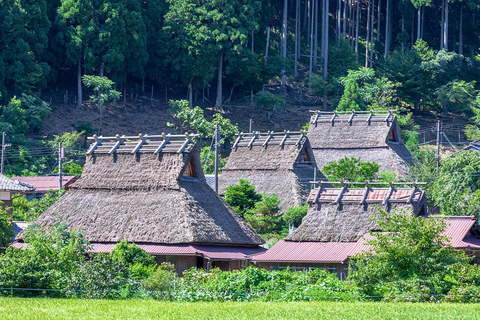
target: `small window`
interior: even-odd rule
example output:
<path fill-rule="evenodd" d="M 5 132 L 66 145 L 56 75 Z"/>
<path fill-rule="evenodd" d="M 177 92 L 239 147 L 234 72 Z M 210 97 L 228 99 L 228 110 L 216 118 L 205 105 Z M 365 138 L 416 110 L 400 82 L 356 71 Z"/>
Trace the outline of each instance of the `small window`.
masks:
<path fill-rule="evenodd" d="M 389 137 L 389 141 L 394 142 L 399 142 L 399 140 L 397 136 L 397 131 L 395 127 L 392 127 L 391 131 L 390 129 Z"/>
<path fill-rule="evenodd" d="M 195 167 L 193 156 L 188 163 L 183 175 L 186 176 L 193 177 L 197 177 Z"/>

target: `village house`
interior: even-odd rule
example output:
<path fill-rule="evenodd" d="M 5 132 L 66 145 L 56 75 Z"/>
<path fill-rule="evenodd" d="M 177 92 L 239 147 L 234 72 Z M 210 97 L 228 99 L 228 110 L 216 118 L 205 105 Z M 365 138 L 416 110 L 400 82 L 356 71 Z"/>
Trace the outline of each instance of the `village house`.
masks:
<path fill-rule="evenodd" d="M 400 177 L 405 177 L 408 172 L 408 165 L 413 164 L 412 155 L 402 142 L 398 121 L 395 115 L 389 111 L 351 112 L 328 112 L 316 111 L 310 120 L 308 135 L 315 157 L 316 164 L 320 170 L 331 162 L 336 162 L 344 157 L 353 157 L 358 158 L 362 161 L 374 161 L 380 165 L 380 171 L 393 171 Z"/>
<path fill-rule="evenodd" d="M 154 255 L 157 263 L 168 262 L 174 263 L 179 273 L 192 267 L 208 268 L 219 267 L 224 270 L 240 268 L 247 264 L 246 255 L 265 251 L 259 246 L 265 242 L 206 184 L 201 167 L 198 148 L 192 139 L 197 135 L 163 135 L 140 136 L 93 137 L 93 143 L 88 151 L 84 170 L 81 178 L 50 208 L 40 216 L 37 222 L 44 227 L 51 226 L 60 216 L 70 229 L 81 229 L 87 240 L 91 242 L 93 252 L 110 252 L 117 243 L 125 239 L 138 245 L 148 253 Z"/>
<path fill-rule="evenodd" d="M 239 179 L 245 179 L 251 182 L 256 188 L 256 193 L 276 194 L 281 202 L 279 206 L 282 213 L 290 207 L 305 205 L 310 189 L 310 181 L 324 178 L 316 168 L 314 155 L 305 132 L 271 132 L 263 133 L 257 132 L 250 134 L 239 134 L 232 148 L 231 152 L 219 178 L 219 194 L 224 195 L 228 186 L 239 184 Z"/>
<path fill-rule="evenodd" d="M 322 187 L 312 190 L 308 198 L 308 213 L 303 219 L 302 224 L 292 233 L 284 239 L 280 241 L 267 251 L 250 257 L 257 266 L 268 269 L 280 269 L 289 267 L 295 270 L 301 270 L 311 268 L 323 268 L 335 273 L 343 280 L 347 275 L 349 258 L 359 252 L 359 241 L 370 231 L 378 231 L 378 226 L 371 216 L 379 213 L 378 208 L 389 212 L 394 208 L 405 211 L 416 216 L 426 216 L 427 210 L 425 192 L 415 186 L 411 188 L 397 188 L 393 185 L 387 188 L 368 185 L 364 188 L 349 188 L 345 185 L 341 188 L 328 188 Z"/>
<path fill-rule="evenodd" d="M 58 190 L 60 185 L 59 179 L 59 175 L 51 175 L 49 176 L 42 176 L 20 177 L 12 177 L 11 179 L 14 181 L 18 181 L 22 183 L 27 184 L 32 186 L 31 190 L 25 192 L 25 195 L 30 199 L 43 197 L 48 191 L 53 190 Z M 66 190 L 78 179 L 76 176 L 62 176 L 62 187 Z"/>
<path fill-rule="evenodd" d="M 12 206 L 12 195 L 16 193 L 23 193 L 31 191 L 33 188 L 29 185 L 18 181 L 14 181 L 10 179 L 2 174 L 0 174 L 0 200 L 2 204 L 2 208 L 4 209 Z"/>

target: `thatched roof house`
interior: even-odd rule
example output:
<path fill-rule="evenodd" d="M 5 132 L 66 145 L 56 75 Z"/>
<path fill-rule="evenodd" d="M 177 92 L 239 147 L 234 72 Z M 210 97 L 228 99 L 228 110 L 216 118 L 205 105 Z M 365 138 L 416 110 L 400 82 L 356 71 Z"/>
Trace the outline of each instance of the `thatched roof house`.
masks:
<path fill-rule="evenodd" d="M 326 165 L 333 161 L 337 161 L 344 157 L 359 157 L 363 161 L 374 161 L 380 165 L 380 171 L 394 171 L 398 176 L 403 177 L 408 173 L 408 165 L 413 164 L 412 155 L 402 142 L 397 117 L 392 113 L 383 111 L 369 112 L 325 112 L 317 111 L 311 118 L 308 133 L 309 140 L 313 149 L 317 165 L 320 170 Z"/>
<path fill-rule="evenodd" d="M 307 215 L 303 219 L 302 224 L 291 234 L 264 253 L 252 256 L 251 259 L 260 266 L 266 268 L 280 268 L 291 267 L 300 268 L 319 267 L 328 268 L 337 273 L 342 278 L 346 276 L 348 259 L 357 242 L 367 233 L 378 229 L 377 223 L 371 219 L 373 214 L 378 214 L 378 208 L 389 211 L 395 208 L 405 210 L 416 216 L 426 214 L 426 199 L 425 192 L 415 187 L 411 188 L 395 188 L 392 184 L 391 188 L 377 188 L 369 186 L 362 188 L 325 188 L 321 187 L 311 191 L 308 199 L 309 207 Z"/>
<path fill-rule="evenodd" d="M 304 205 L 310 190 L 310 181 L 314 180 L 315 173 L 320 180 L 320 174 L 315 166 L 314 156 L 308 139 L 304 132 L 288 132 L 276 133 L 270 132 L 266 133 L 240 134 L 234 144 L 230 155 L 219 179 L 219 193 L 224 194 L 227 186 L 238 184 L 239 179 L 247 179 L 255 186 L 258 193 L 276 194 L 281 201 L 280 208 L 282 212 L 291 207 Z"/>
<path fill-rule="evenodd" d="M 43 226 L 48 226 L 55 222 L 56 216 L 61 216 L 69 227 L 82 229 L 85 236 L 92 243 L 94 248 L 116 243 L 124 239 L 139 244 L 158 247 L 149 249 L 158 257 L 159 262 L 166 261 L 174 261 L 180 271 L 192 266 L 206 266 L 206 262 L 212 260 L 209 256 L 201 252 L 192 253 L 184 248 L 190 245 L 223 246 L 235 246 L 237 251 L 236 260 L 243 259 L 242 248 L 250 253 L 252 248 L 262 251 L 258 246 L 264 242 L 206 183 L 201 168 L 199 154 L 191 135 L 176 136 L 164 134 L 160 136 L 114 137 L 96 137 L 87 154 L 86 162 L 82 176 L 60 200 L 39 217 L 38 222 Z M 220 254 L 215 255 L 217 261 L 234 260 L 231 255 L 222 260 L 220 247 Z M 218 266 L 234 268 L 233 264 L 222 264 L 218 261 Z M 179 261 L 179 256 L 190 257 Z"/>

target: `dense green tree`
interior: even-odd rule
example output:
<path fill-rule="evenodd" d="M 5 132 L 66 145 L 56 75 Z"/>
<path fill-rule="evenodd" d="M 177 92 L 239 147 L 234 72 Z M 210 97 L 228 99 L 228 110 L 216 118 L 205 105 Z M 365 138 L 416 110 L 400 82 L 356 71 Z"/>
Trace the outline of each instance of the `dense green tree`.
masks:
<path fill-rule="evenodd" d="M 335 162 L 331 162 L 322 169 L 323 173 L 327 176 L 329 180 L 338 181 L 363 182 L 376 179 L 380 166 L 376 163 L 372 161 L 363 162 L 360 158 L 355 158 L 353 157 L 349 158 L 345 157 Z"/>
<path fill-rule="evenodd" d="M 263 193 L 261 201 L 257 201 L 252 209 L 247 210 L 247 212 L 243 215 L 248 224 L 257 232 L 261 234 L 265 234 L 272 233 L 280 231 L 282 227 L 281 222 L 282 218 L 279 214 L 279 207 L 280 201 L 275 193 L 269 197 L 267 194 Z"/>
<path fill-rule="evenodd" d="M 47 83 L 47 79 L 50 72 L 50 68 L 48 64 L 44 62 L 42 55 L 48 46 L 48 32 L 51 24 L 47 16 L 47 12 L 46 1 L 42 0 L 23 1 L 3 0 L 0 3 L 0 94 L 3 94 L 4 99 L 8 99 L 7 91 L 12 94 L 30 93 L 35 89 L 44 88 Z"/>
<path fill-rule="evenodd" d="M 249 181 L 244 179 L 240 179 L 239 184 L 227 187 L 225 194 L 225 201 L 238 213 L 243 217 L 244 217 L 248 210 L 254 209 L 256 203 L 262 200 L 262 195 L 256 193 L 255 186 L 251 185 Z"/>
<path fill-rule="evenodd" d="M 308 211 L 308 206 L 306 203 L 304 206 L 292 207 L 287 209 L 283 215 L 283 219 L 286 223 L 287 224 L 295 227 L 299 227 L 302 222 L 303 217 L 305 217 Z"/>
<path fill-rule="evenodd" d="M 423 285 L 428 285 L 439 294 L 445 294 L 455 282 L 453 275 L 467 265 L 470 259 L 463 252 L 453 249 L 447 237 L 442 234 L 447 225 L 443 219 L 433 217 L 427 219 L 410 215 L 406 212 L 398 211 L 389 213 L 382 210 L 380 215 L 376 217 L 381 232 L 372 232 L 373 239 L 366 242 L 369 246 L 365 248 L 365 252 L 359 254 L 353 258 L 349 274 L 349 278 L 356 284 L 368 295 L 382 295 L 389 294 L 388 290 L 392 290 L 391 285 L 403 281 L 424 281 Z"/>
<path fill-rule="evenodd" d="M 261 2 L 257 0 L 250 0 L 246 2 L 240 2 L 236 0 L 225 0 L 218 2 L 203 2 L 199 3 L 191 0 L 175 1 L 169 0 L 169 10 L 165 16 L 165 24 L 164 31 L 171 37 L 165 42 L 166 56 L 173 70 L 177 72 L 181 81 L 189 87 L 189 102 L 191 107 L 193 103 L 192 98 L 193 86 L 205 87 L 215 76 L 217 70 L 217 100 L 216 107 L 221 107 L 223 100 L 222 83 L 224 63 L 224 59 L 231 59 L 246 50 L 245 45 L 249 34 L 258 27 L 258 13 L 261 7 Z"/>
<path fill-rule="evenodd" d="M 430 195 L 435 204 L 440 207 L 441 213 L 447 215 L 478 215 L 480 207 L 480 174 L 480 155 L 474 151 L 461 151 L 447 158 L 441 160 L 438 173 L 433 182 Z"/>

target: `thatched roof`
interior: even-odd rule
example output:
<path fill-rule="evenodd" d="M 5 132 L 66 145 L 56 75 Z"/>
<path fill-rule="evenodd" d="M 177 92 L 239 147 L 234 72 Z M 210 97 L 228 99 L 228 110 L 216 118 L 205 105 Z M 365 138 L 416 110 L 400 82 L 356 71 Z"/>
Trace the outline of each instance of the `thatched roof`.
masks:
<path fill-rule="evenodd" d="M 389 211 L 393 208 L 403 209 L 415 215 L 424 215 L 426 211 L 426 197 L 424 191 L 416 188 L 374 188 L 370 187 L 364 188 L 348 188 L 324 188 L 312 190 L 308 200 L 309 204 L 308 214 L 303 218 L 302 224 L 291 234 L 284 239 L 291 241 L 354 242 L 361 238 L 367 232 L 378 228 L 377 223 L 371 219 L 373 215 L 379 213 L 377 207 L 384 210 Z"/>
<path fill-rule="evenodd" d="M 255 186 L 258 193 L 276 194 L 281 201 L 280 206 L 281 212 L 292 206 L 304 205 L 310 189 L 309 181 L 314 179 L 315 162 L 312 150 L 307 137 L 303 132 L 263 133 L 258 132 L 251 135 L 245 134 L 239 135 L 235 142 L 230 155 L 219 179 L 219 193 L 224 194 L 227 186 L 238 184 L 240 178 L 247 179 Z M 320 174 L 317 169 L 318 179 Z"/>
<path fill-rule="evenodd" d="M 317 165 L 320 170 L 330 162 L 339 160 L 344 157 L 360 157 L 362 161 L 374 161 L 378 163 L 381 171 L 385 170 L 394 171 L 400 176 L 405 176 L 409 170 L 407 164 L 413 164 L 411 152 L 403 145 L 396 116 L 392 113 L 383 111 L 384 112 L 358 113 L 347 113 L 317 112 L 311 117 L 308 135 L 314 152 Z"/>
<path fill-rule="evenodd" d="M 45 227 L 55 222 L 55 216 L 61 216 L 70 228 L 80 228 L 90 242 L 116 242 L 126 239 L 132 242 L 174 244 L 189 243 L 203 244 L 252 245 L 262 244 L 263 240 L 206 184 L 201 168 L 198 150 L 189 137 L 171 136 L 165 148 L 155 153 L 167 138 L 159 136 L 141 137 L 135 141 L 125 141 L 112 153 L 112 143 L 101 137 L 90 148 L 82 176 L 60 200 L 39 217 L 38 222 Z M 132 147 L 138 146 L 144 138 L 144 144 L 134 152 Z"/>

